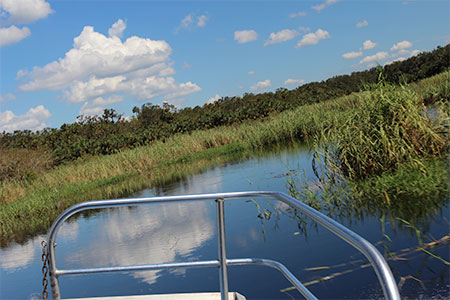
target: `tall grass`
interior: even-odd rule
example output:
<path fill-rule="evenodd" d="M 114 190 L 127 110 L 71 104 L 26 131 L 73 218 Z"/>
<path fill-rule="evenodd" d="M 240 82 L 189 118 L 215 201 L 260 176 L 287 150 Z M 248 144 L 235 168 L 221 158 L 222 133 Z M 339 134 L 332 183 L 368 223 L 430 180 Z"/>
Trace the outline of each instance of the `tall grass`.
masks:
<path fill-rule="evenodd" d="M 429 117 L 423 104 L 424 99 L 415 90 L 405 87 L 399 87 L 380 82 L 376 88 L 370 93 L 360 95 L 360 108 L 335 129 L 328 133 L 320 133 L 323 140 L 320 144 L 335 145 L 335 153 L 331 154 L 331 149 L 329 156 L 335 158 L 330 162 L 335 164 L 346 176 L 352 179 L 361 179 L 376 175 L 397 170 L 404 162 L 413 163 L 419 159 L 425 158 L 438 157 L 445 153 L 449 145 L 445 135 L 441 134 L 447 127 L 447 119 L 439 117 L 433 120 Z"/>
<path fill-rule="evenodd" d="M 422 153 L 428 155 L 440 155 L 445 147 L 442 137 L 429 128 L 442 125 L 435 125 L 430 121 L 416 123 L 417 114 L 412 117 L 408 117 L 408 109 L 416 109 L 423 96 L 417 96 L 410 106 L 405 103 L 396 104 L 392 99 L 408 97 L 414 93 L 410 88 L 403 88 L 399 91 L 384 87 L 379 91 L 369 91 L 358 93 L 321 103 L 299 107 L 295 110 L 284 112 L 261 121 L 249 122 L 236 126 L 223 127 L 181 135 L 176 135 L 161 141 L 157 141 L 150 145 L 106 156 L 91 157 L 47 171 L 33 180 L 23 182 L 16 180 L 2 181 L 0 187 L 0 226 L 1 244 L 22 239 L 24 235 L 45 230 L 55 216 L 70 205 L 80 201 L 123 196 L 146 187 L 151 187 L 161 182 L 175 178 L 199 168 L 199 164 L 206 165 L 206 161 L 232 153 L 241 153 L 247 150 L 257 149 L 276 144 L 282 144 L 288 141 L 301 141 L 308 140 L 335 141 L 336 132 L 340 132 L 342 139 L 336 142 L 344 159 L 342 165 L 357 175 L 362 174 L 364 170 L 378 170 L 378 166 L 393 155 L 401 158 L 394 162 L 388 161 L 388 165 L 396 164 L 412 153 Z M 405 116 L 400 122 L 407 122 L 418 125 L 401 129 L 377 126 L 378 118 L 366 112 L 366 106 L 378 100 L 382 96 L 382 109 L 375 105 L 369 111 L 373 113 L 388 114 L 393 122 L 397 120 L 399 114 L 403 111 Z M 370 133 L 368 142 L 351 132 L 342 131 L 345 127 L 352 128 L 358 125 L 354 120 L 365 121 L 366 119 L 378 129 Z M 411 138 L 409 142 L 418 143 L 413 148 L 399 139 L 401 147 L 392 147 L 390 139 L 384 139 L 383 132 L 387 131 L 397 133 L 399 137 L 406 132 Z M 443 88 L 449 72 L 431 78 L 429 84 L 436 86 L 436 90 L 444 90 L 445 99 L 449 99 L 448 90 Z M 377 138 L 383 139 L 382 145 L 387 147 L 381 160 L 369 150 L 379 150 Z M 431 143 L 431 150 L 426 147 L 420 148 L 421 143 Z M 352 146 L 352 141 L 358 138 L 360 143 L 357 147 Z M 390 112 L 390 106 L 395 106 L 396 112 Z M 426 137 L 421 137 L 422 130 L 427 133 Z M 369 158 L 369 162 L 364 161 L 364 154 Z M 394 153 L 400 150 L 400 156 Z"/>
<path fill-rule="evenodd" d="M 393 221 L 397 218 L 405 218 L 414 224 L 422 222 L 431 214 L 437 213 L 444 202 L 448 202 L 448 165 L 446 160 L 449 148 L 448 129 L 449 71 L 440 75 L 411 86 L 393 86 L 382 81 L 369 92 L 356 94 L 358 106 L 345 112 L 348 116 L 332 130 L 317 132 L 314 145 L 315 149 L 313 169 L 319 181 L 318 188 L 312 188 L 301 178 L 289 178 L 287 184 L 291 195 L 336 218 L 348 219 L 349 217 L 362 216 L 363 212 L 374 215 L 381 211 L 392 216 Z M 430 115 L 423 103 L 435 98 L 434 113 Z"/>

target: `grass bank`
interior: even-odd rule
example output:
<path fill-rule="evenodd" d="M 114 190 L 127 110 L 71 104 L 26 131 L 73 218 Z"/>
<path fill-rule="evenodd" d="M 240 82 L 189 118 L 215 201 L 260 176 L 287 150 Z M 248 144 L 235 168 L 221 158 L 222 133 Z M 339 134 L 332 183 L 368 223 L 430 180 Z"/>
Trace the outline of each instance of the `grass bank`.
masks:
<path fill-rule="evenodd" d="M 5 245 L 11 240 L 21 241 L 28 235 L 44 231 L 60 211 L 79 201 L 118 197 L 180 177 L 215 163 L 226 160 L 228 156 L 241 154 L 248 150 L 259 149 L 276 144 L 283 144 L 289 141 L 311 140 L 328 138 L 364 110 L 366 105 L 378 97 L 375 90 L 358 93 L 321 103 L 299 107 L 293 111 L 284 112 L 261 121 L 249 122 L 236 126 L 223 127 L 174 136 L 162 141 L 155 142 L 151 145 L 121 152 L 113 155 L 93 157 L 55 168 L 45 172 L 36 178 L 25 181 L 2 181 L 0 188 L 0 225 L 1 245 Z M 403 89 L 420 101 L 429 100 L 431 92 L 435 98 L 449 99 L 449 91 L 448 87 L 449 71 L 417 84 Z M 440 136 L 438 125 L 427 121 L 424 130 Z M 428 120 L 426 113 L 421 116 Z M 388 113 L 381 109 L 380 114 Z M 400 93 L 399 97 L 406 95 Z"/>

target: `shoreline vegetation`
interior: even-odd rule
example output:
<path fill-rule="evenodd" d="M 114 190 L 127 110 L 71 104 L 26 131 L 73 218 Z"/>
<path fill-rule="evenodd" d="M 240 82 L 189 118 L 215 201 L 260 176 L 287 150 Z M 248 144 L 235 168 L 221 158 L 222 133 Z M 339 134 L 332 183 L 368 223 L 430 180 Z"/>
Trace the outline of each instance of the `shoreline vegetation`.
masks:
<path fill-rule="evenodd" d="M 391 186 L 389 193 L 394 194 L 398 174 L 412 174 L 418 171 L 422 176 L 404 176 L 398 193 L 415 186 L 423 196 L 446 193 L 448 175 L 444 164 L 435 162 L 446 158 L 448 149 L 448 101 L 450 97 L 450 70 L 405 86 L 392 85 L 385 82 L 367 86 L 365 91 L 355 93 L 321 102 L 299 106 L 294 109 L 272 114 L 262 119 L 170 136 L 147 145 L 108 155 L 90 156 L 51 168 L 37 175 L 31 175 L 24 180 L 16 179 L 0 181 L 0 247 L 12 241 L 20 242 L 33 235 L 45 232 L 58 214 L 71 205 L 81 201 L 121 197 L 169 181 L 174 180 L 214 165 L 259 149 L 291 142 L 311 142 L 321 145 L 331 143 L 337 146 L 327 155 L 334 158 L 326 162 L 335 170 L 339 169 L 346 178 L 365 183 L 371 190 L 383 187 L 382 196 L 386 193 L 386 186 Z M 435 104 L 434 117 L 430 117 L 424 104 Z M 436 174 L 446 177 L 435 183 Z M 426 186 L 417 186 L 417 180 L 421 180 Z"/>

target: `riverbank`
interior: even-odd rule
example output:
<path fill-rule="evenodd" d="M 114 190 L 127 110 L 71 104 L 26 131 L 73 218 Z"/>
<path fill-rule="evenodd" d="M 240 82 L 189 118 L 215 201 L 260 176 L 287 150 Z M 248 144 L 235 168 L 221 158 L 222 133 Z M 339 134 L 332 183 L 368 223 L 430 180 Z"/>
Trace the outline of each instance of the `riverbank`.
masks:
<path fill-rule="evenodd" d="M 45 231 L 54 219 L 62 210 L 75 203 L 88 200 L 120 197 L 147 187 L 151 187 L 163 182 L 172 180 L 189 173 L 226 160 L 231 155 L 240 155 L 248 151 L 291 141 L 301 141 L 319 139 L 339 129 L 361 111 L 365 109 L 362 105 L 375 94 L 384 91 L 369 90 L 317 104 L 302 106 L 293 111 L 284 112 L 270 117 L 262 121 L 249 122 L 236 126 L 223 127 L 174 136 L 163 141 L 158 141 L 150 145 L 106 156 L 91 157 L 47 171 L 37 178 L 24 182 L 12 181 L 2 182 L 0 189 L 0 233 L 2 237 L 0 244 L 5 245 L 12 240 L 20 241 L 31 235 Z M 404 88 L 408 94 L 413 94 L 423 102 L 447 101 L 450 97 L 449 80 L 450 73 L 446 72 Z M 444 136 L 446 132 L 439 132 L 442 124 L 429 121 L 427 115 L 422 113 L 424 128 L 419 128 L 438 136 Z M 396 172 L 395 168 L 381 171 Z M 439 122 L 448 122 L 448 118 Z M 432 187 L 423 187 L 424 191 Z M 444 152 L 438 151 L 436 156 Z"/>

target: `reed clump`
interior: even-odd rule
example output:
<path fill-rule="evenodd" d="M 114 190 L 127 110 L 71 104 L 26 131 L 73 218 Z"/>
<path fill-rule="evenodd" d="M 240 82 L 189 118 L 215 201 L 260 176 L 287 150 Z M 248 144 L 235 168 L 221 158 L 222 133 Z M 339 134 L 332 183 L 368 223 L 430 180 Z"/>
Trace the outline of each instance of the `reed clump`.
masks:
<path fill-rule="evenodd" d="M 355 95 L 357 105 L 349 106 L 348 110 L 341 113 L 335 129 L 317 131 L 314 140 L 314 151 L 313 170 L 317 178 L 317 183 L 314 187 L 301 178 L 289 178 L 287 184 L 291 195 L 313 207 L 326 213 L 334 218 L 345 219 L 366 214 L 375 215 L 382 211 L 396 217 L 406 218 L 415 224 L 422 222 L 431 214 L 436 214 L 448 199 L 448 166 L 447 159 L 449 147 L 448 134 L 448 101 L 450 97 L 448 86 L 449 71 L 426 80 L 429 86 L 426 90 L 439 95 L 433 105 L 431 113 L 424 104 L 431 94 L 423 91 L 423 82 L 410 86 L 393 86 L 381 81 L 369 91 Z"/>
<path fill-rule="evenodd" d="M 449 147 L 448 141 L 442 133 L 447 126 L 445 118 L 439 117 L 433 120 L 429 117 L 423 104 L 424 99 L 411 88 L 394 86 L 381 81 L 371 93 L 361 94 L 360 107 L 335 130 L 325 136 L 324 143 L 336 145 L 337 153 L 332 155 L 337 166 L 342 171 L 344 175 L 351 179 L 362 179 L 387 172 L 392 172 L 398 169 L 403 163 L 413 163 L 419 159 L 424 158 L 441 157 Z"/>

